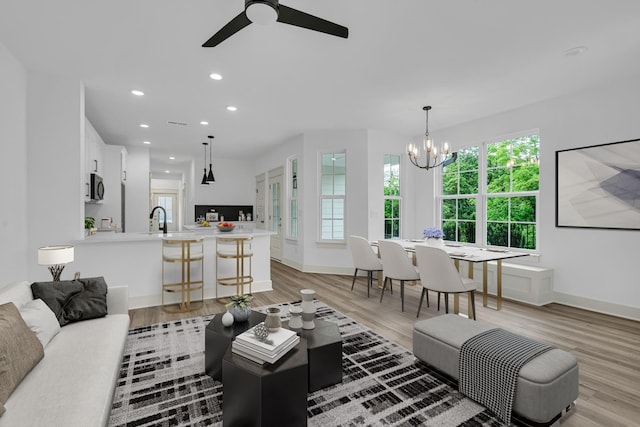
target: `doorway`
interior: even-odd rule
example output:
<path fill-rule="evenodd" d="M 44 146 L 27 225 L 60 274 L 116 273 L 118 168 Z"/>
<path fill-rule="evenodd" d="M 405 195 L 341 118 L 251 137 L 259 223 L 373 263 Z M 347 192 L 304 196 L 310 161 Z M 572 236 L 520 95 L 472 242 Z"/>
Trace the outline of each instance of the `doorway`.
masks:
<path fill-rule="evenodd" d="M 170 192 L 166 191 L 160 192 L 152 192 L 152 207 L 159 206 L 163 207 L 166 211 L 167 231 L 172 232 L 177 232 L 178 230 L 179 219 L 178 198 L 178 192 Z M 150 224 L 150 231 L 154 231 L 159 230 L 159 225 L 163 222 L 162 214 L 163 214 L 161 210 L 156 210 Z"/>

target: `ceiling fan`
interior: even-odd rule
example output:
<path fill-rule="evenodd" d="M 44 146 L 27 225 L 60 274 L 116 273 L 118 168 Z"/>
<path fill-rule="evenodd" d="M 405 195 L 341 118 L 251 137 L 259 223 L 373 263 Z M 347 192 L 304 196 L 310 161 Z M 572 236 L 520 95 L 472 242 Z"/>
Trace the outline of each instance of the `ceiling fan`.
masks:
<path fill-rule="evenodd" d="M 253 22 L 260 24 L 268 24 L 275 21 L 308 29 L 344 38 L 348 38 L 348 28 L 292 8 L 279 4 L 279 0 L 245 0 L 245 10 L 234 18 L 202 45 L 204 47 L 213 47 L 219 44 Z"/>

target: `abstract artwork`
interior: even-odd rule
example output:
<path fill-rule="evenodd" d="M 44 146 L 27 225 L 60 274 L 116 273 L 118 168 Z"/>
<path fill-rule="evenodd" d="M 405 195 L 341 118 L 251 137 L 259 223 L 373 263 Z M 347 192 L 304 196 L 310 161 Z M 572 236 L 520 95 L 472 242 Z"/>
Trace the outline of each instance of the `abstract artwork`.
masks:
<path fill-rule="evenodd" d="M 599 145 L 556 151 L 556 227 L 565 227 L 640 230 L 640 139 L 636 139 Z"/>

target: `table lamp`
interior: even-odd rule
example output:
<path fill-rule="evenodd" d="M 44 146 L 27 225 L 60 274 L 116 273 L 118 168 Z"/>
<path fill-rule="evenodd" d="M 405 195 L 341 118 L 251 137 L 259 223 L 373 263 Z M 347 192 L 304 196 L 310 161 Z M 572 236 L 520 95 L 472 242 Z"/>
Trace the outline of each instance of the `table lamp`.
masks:
<path fill-rule="evenodd" d="M 38 250 L 38 264 L 47 266 L 53 277 L 53 281 L 60 281 L 60 276 L 66 264 L 74 261 L 74 247 L 70 245 L 61 245 L 57 246 L 50 246 L 40 247 Z"/>

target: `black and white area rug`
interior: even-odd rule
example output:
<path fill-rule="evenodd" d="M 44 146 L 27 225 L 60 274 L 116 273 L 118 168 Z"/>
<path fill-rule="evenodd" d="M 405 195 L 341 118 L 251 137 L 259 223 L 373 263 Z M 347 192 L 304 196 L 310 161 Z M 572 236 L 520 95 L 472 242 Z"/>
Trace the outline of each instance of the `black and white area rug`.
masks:
<path fill-rule="evenodd" d="M 316 301 L 318 318 L 337 323 L 343 339 L 343 382 L 308 395 L 308 426 L 500 426 L 500 421 L 491 412 L 460 393 L 452 382 L 426 367 L 416 364 L 410 351 L 382 337 L 350 318 L 322 303 Z M 130 330 L 110 418 L 110 426 L 222 426 L 222 409 L 223 387 L 221 382 L 215 381 L 204 373 L 204 330 L 214 315 L 154 325 Z M 288 308 L 299 303 L 279 304 L 282 313 L 288 313 Z M 257 311 L 263 311 L 268 307 L 259 307 Z"/>

